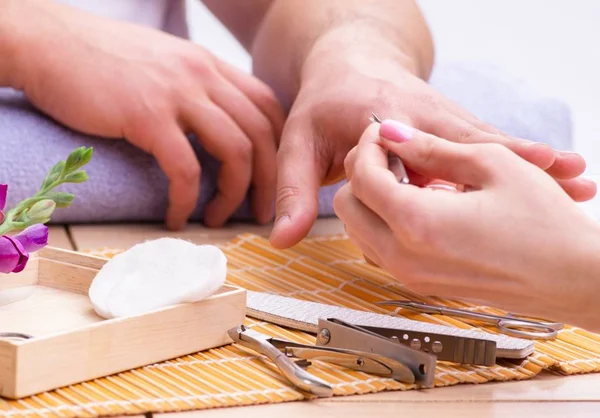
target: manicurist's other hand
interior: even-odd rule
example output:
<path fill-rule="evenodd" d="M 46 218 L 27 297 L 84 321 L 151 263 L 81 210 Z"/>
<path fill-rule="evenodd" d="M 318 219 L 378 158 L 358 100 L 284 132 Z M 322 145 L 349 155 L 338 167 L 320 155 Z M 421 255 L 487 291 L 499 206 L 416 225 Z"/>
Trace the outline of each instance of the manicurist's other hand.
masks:
<path fill-rule="evenodd" d="M 600 232 L 596 223 L 585 215 L 553 176 L 499 144 L 458 144 L 418 130 L 399 122 L 390 120 L 368 126 L 357 147 L 346 158 L 345 169 L 349 181 L 335 196 L 335 211 L 346 226 L 348 235 L 370 260 L 388 271 L 409 288 L 421 294 L 481 301 L 503 309 L 599 328 L 595 299 L 600 286 L 597 275 L 600 271 L 600 263 L 596 262 Z M 389 150 L 401 157 L 408 170 L 422 178 L 438 179 L 458 185 L 461 192 L 399 184 L 388 167 L 387 156 Z M 594 183 L 581 183 L 581 192 L 590 195 L 596 192 Z"/>
<path fill-rule="evenodd" d="M 32 103 L 59 122 L 84 133 L 115 138 L 123 138 L 154 156 L 169 180 L 169 204 L 166 218 L 168 227 L 175 230 L 183 227 L 196 205 L 199 194 L 201 167 L 185 134 L 194 133 L 206 151 L 221 162 L 218 184 L 218 193 L 205 209 L 205 223 L 211 226 L 220 226 L 231 216 L 251 189 L 252 207 L 257 220 L 262 223 L 272 220 L 276 188 L 276 150 L 283 123 L 283 112 L 272 92 L 265 84 L 219 60 L 198 45 L 149 28 L 110 20 L 52 2 L 24 0 L 10 3 L 3 9 L 7 22 L 16 22 L 5 31 L 19 37 L 12 48 L 14 58 L 11 79 L 13 87 L 23 90 Z"/>

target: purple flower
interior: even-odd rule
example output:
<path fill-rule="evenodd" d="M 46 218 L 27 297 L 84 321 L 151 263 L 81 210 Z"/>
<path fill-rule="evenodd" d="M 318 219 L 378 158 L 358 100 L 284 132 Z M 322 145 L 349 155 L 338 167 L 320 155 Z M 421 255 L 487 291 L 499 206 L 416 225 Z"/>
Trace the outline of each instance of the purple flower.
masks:
<path fill-rule="evenodd" d="M 0 184 L 0 223 L 1 225 L 4 220 L 4 215 L 3 211 L 6 203 L 7 190 L 8 186 L 5 184 Z"/>
<path fill-rule="evenodd" d="M 42 224 L 36 224 L 27 228 L 12 238 L 20 243 L 25 250 L 30 253 L 38 250 L 46 246 L 48 242 L 48 227 Z"/>
<path fill-rule="evenodd" d="M 21 272 L 25 267 L 29 258 L 29 253 L 40 249 L 47 245 L 48 237 L 48 228 L 42 224 L 36 224 L 27 228 L 14 237 L 5 235 L 0 237 L 0 273 Z"/>
<path fill-rule="evenodd" d="M 29 258 L 28 252 L 23 248 L 22 244 L 11 237 L 5 235 L 0 237 L 0 272 L 3 273 L 19 272 L 24 269 Z"/>

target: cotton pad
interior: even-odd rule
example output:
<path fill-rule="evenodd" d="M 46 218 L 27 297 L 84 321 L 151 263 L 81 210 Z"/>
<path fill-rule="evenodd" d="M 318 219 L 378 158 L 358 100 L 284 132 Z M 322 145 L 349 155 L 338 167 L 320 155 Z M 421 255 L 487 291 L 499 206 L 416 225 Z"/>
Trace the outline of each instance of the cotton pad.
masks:
<path fill-rule="evenodd" d="M 199 301 L 209 296 L 221 287 L 225 283 L 227 268 L 227 259 L 220 249 L 211 245 L 197 245 L 184 240 L 172 238 L 161 238 L 136 245 L 108 261 L 100 270 L 94 279 L 89 290 L 89 297 L 96 313 L 105 318 L 111 318 L 141 314 L 156 309 L 182 303 Z"/>

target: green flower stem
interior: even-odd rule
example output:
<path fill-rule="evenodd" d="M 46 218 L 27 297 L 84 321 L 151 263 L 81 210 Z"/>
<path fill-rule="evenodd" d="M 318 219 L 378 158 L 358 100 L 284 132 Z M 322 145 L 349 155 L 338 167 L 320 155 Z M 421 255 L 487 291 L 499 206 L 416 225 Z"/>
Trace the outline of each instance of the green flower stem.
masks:
<path fill-rule="evenodd" d="M 75 150 L 68 156 L 67 160 L 58 162 L 49 172 L 42 183 L 39 191 L 33 196 L 22 201 L 15 207 L 6 213 L 4 221 L 0 226 L 0 236 L 8 233 L 14 230 L 20 230 L 37 223 L 40 223 L 40 219 L 29 219 L 27 212 L 37 203 L 43 200 L 51 200 L 55 203 L 56 207 L 69 207 L 74 197 L 72 194 L 61 192 L 52 192 L 52 190 L 61 185 L 67 183 L 81 183 L 87 181 L 88 177 L 86 172 L 79 169 L 88 163 L 92 158 L 93 148 L 80 147 Z M 55 209 L 51 208 L 44 211 L 44 219 L 47 212 L 51 212 Z M 48 216 L 47 222 L 50 220 Z"/>

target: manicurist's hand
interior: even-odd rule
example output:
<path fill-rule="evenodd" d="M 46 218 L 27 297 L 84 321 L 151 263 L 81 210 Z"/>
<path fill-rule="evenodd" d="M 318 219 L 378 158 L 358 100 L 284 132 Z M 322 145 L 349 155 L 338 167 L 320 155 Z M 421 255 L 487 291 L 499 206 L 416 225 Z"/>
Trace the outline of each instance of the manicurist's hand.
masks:
<path fill-rule="evenodd" d="M 1 12 L 12 15 L 6 33 L 15 33 L 13 69 L 11 79 L 13 86 L 24 91 L 29 100 L 48 115 L 72 128 L 85 133 L 114 138 L 123 138 L 154 156 L 170 182 L 167 224 L 172 229 L 182 228 L 196 205 L 199 192 L 201 168 L 185 134 L 194 133 L 206 151 L 222 163 L 218 180 L 218 194 L 206 208 L 204 221 L 210 226 L 221 226 L 238 207 L 251 188 L 253 209 L 258 222 L 266 222 L 272 219 L 276 188 L 276 150 L 283 123 L 283 112 L 271 91 L 265 84 L 219 60 L 198 45 L 148 28 L 110 20 L 49 1 L 25 0 L 11 3 Z"/>
<path fill-rule="evenodd" d="M 348 156 L 345 169 L 349 181 L 335 196 L 335 211 L 346 226 L 348 235 L 370 260 L 388 271 L 409 288 L 421 294 L 480 301 L 503 309 L 599 328 L 595 298 L 600 287 L 600 263 L 596 262 L 600 238 L 599 226 L 584 214 L 552 176 L 499 144 L 456 144 L 395 121 L 384 121 L 382 125 L 372 124 L 364 133 L 358 145 Z M 398 183 L 388 167 L 387 151 L 396 152 L 410 171 L 423 177 L 443 180 L 464 187 L 464 193 Z M 584 194 L 595 194 L 595 186 L 586 183 Z"/>

